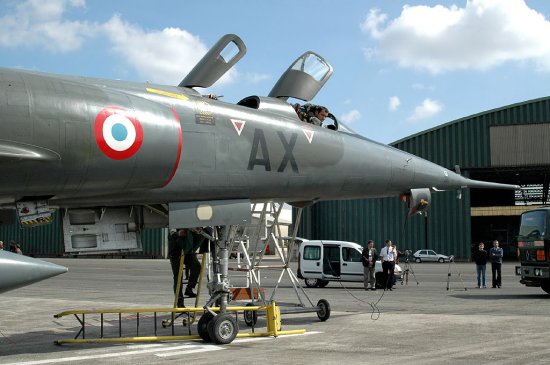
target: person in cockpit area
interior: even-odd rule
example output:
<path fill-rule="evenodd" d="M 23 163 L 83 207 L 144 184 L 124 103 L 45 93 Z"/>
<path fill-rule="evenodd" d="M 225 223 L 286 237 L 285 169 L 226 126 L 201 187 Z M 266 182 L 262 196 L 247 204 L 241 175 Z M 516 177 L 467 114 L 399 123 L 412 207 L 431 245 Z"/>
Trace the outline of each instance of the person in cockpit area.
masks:
<path fill-rule="evenodd" d="M 316 106 L 312 108 L 313 117 L 312 115 L 309 119 L 309 123 L 319 126 L 321 126 L 324 121 L 327 117 L 329 113 L 329 112 L 327 108 L 323 106 Z"/>

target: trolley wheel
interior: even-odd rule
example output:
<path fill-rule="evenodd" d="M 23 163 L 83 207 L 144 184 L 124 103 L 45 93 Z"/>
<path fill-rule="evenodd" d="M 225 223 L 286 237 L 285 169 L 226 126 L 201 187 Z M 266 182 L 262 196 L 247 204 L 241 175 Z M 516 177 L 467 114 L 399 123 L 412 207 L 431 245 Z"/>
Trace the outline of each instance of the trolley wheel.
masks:
<path fill-rule="evenodd" d="M 206 342 L 212 342 L 212 340 L 209 334 L 208 329 L 208 325 L 212 320 L 214 316 L 213 314 L 209 312 L 205 312 L 198 321 L 197 328 L 199 336 Z"/>
<path fill-rule="evenodd" d="M 318 286 L 319 284 L 319 283 L 318 279 L 305 279 L 305 285 L 310 288 L 314 288 Z"/>
<path fill-rule="evenodd" d="M 257 312 L 258 311 L 252 310 L 245 310 L 243 313 L 244 320 L 247 326 L 252 327 L 256 325 L 258 317 Z M 253 303 L 249 303 L 245 306 L 253 306 Z"/>
<path fill-rule="evenodd" d="M 215 316 L 208 324 L 208 333 L 212 341 L 217 344 L 228 344 L 232 342 L 237 335 L 238 331 L 238 326 L 237 321 L 232 314 L 225 313 Z"/>
<path fill-rule="evenodd" d="M 324 299 L 322 299 L 318 301 L 317 306 L 317 313 L 318 317 L 321 321 L 325 321 L 329 319 L 331 311 L 330 305 L 328 301 Z"/>
<path fill-rule="evenodd" d="M 329 283 L 329 281 L 327 280 L 318 280 L 318 285 L 321 289 L 322 288 L 326 287 Z"/>

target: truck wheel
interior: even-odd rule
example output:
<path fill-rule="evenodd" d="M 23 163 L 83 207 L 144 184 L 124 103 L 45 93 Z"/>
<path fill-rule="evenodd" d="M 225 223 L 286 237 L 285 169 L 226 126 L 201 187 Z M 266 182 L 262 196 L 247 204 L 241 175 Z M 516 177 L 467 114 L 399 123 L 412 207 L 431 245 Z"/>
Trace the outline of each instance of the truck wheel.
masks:
<path fill-rule="evenodd" d="M 307 287 L 312 288 L 317 287 L 319 284 L 318 279 L 305 279 L 305 283 Z"/>
<path fill-rule="evenodd" d="M 550 294 L 550 283 L 548 282 L 544 283 L 542 283 L 541 286 L 542 290 L 543 290 L 548 294 Z"/>

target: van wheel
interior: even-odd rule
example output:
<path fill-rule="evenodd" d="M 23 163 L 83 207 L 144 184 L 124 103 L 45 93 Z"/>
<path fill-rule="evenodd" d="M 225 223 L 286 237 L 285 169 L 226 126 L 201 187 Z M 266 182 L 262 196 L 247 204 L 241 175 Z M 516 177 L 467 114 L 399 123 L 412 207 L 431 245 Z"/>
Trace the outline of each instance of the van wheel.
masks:
<path fill-rule="evenodd" d="M 327 280 L 320 280 L 322 279 L 318 280 L 318 287 L 322 288 L 326 287 L 329 283 L 329 281 Z"/>
<path fill-rule="evenodd" d="M 319 280 L 317 279 L 305 279 L 305 285 L 310 288 L 315 288 L 315 287 L 319 286 Z"/>
<path fill-rule="evenodd" d="M 419 258 L 415 258 L 415 262 L 417 263 L 421 263 L 421 259 Z"/>

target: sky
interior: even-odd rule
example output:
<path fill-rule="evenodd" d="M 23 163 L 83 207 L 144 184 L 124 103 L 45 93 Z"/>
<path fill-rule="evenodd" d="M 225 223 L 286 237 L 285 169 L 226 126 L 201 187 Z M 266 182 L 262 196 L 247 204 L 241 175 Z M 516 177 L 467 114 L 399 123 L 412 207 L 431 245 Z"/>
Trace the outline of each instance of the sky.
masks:
<path fill-rule="evenodd" d="M 266 96 L 280 76 L 292 62 L 309 49 L 321 55 L 334 67 L 334 74 L 311 102 L 325 106 L 341 121 L 360 134 L 380 142 L 389 143 L 457 119 L 488 110 L 549 95 L 550 79 L 550 2 L 543 0 L 396 1 L 376 0 L 266 0 L 262 1 L 234 0 L 229 1 L 147 0 L 1 0 L 0 5 L 0 67 L 17 68 L 63 74 L 177 85 L 216 41 L 227 32 L 237 34 L 247 46 L 247 53 L 232 70 L 207 91 L 222 95 L 222 100 L 233 104 L 250 95 Z"/>

